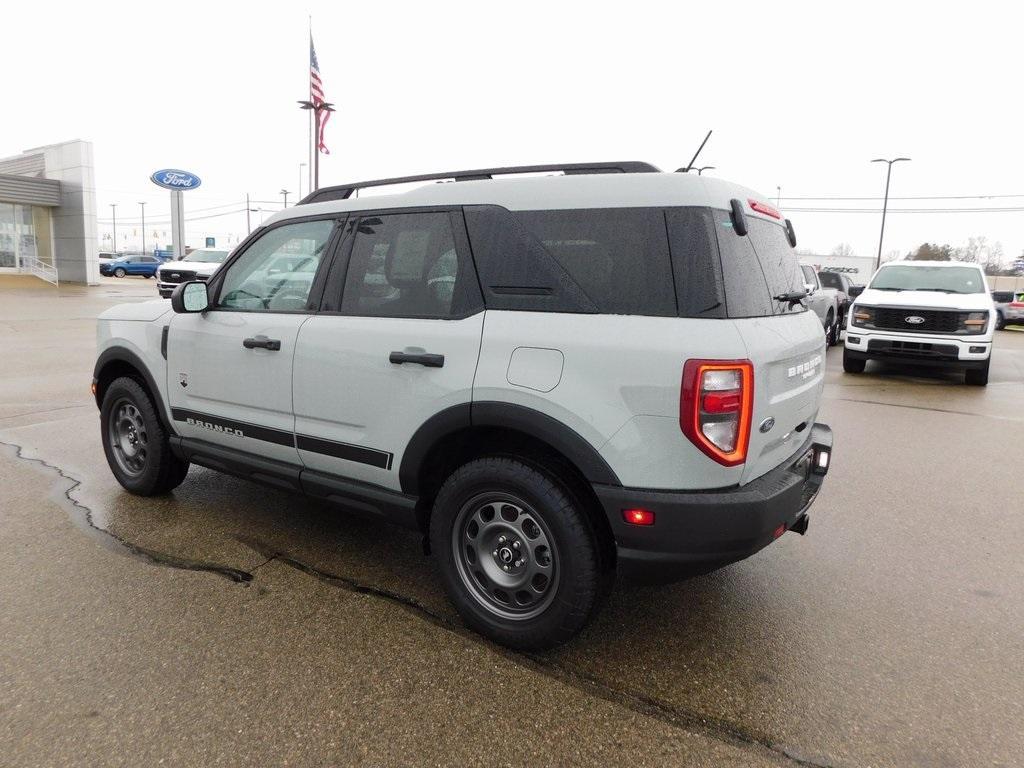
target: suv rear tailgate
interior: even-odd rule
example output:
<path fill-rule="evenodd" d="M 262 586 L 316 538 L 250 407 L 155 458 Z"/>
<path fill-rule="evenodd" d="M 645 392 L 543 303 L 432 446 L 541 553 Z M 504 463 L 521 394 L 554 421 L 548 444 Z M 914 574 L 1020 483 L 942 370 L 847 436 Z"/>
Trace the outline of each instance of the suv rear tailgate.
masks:
<path fill-rule="evenodd" d="M 745 484 L 776 468 L 792 455 L 804 441 L 818 412 L 824 384 L 825 341 L 820 322 L 813 312 L 734 320 L 748 351 L 748 357 L 754 365 L 754 405 L 747 459 L 740 482 Z"/>

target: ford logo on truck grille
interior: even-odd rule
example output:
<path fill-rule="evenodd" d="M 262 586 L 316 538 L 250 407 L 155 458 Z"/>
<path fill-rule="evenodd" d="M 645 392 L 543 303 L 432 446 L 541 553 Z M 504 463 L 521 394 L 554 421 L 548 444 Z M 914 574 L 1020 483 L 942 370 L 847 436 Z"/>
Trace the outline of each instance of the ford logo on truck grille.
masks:
<path fill-rule="evenodd" d="M 925 322 L 925 318 L 918 316 L 907 316 L 904 321 L 909 324 L 919 325 Z"/>

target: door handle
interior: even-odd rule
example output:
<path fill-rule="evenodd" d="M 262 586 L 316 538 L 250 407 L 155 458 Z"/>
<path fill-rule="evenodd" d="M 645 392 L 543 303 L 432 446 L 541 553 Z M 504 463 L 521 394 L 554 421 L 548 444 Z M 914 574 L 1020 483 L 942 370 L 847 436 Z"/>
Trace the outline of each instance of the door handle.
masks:
<path fill-rule="evenodd" d="M 397 351 L 392 351 L 389 356 L 389 360 L 392 364 L 415 363 L 420 364 L 426 367 L 434 367 L 439 368 L 444 366 L 444 355 L 428 353 L 409 353 Z"/>
<path fill-rule="evenodd" d="M 274 351 L 280 350 L 281 346 L 280 340 L 275 339 L 271 339 L 264 335 L 258 335 L 243 340 L 243 346 L 248 349 L 261 348 Z"/>

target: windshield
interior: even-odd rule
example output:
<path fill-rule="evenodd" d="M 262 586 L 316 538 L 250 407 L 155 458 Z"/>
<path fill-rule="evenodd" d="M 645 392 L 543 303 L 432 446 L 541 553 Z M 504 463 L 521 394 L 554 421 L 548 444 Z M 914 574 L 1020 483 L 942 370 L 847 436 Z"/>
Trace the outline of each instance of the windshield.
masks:
<path fill-rule="evenodd" d="M 984 289 L 981 271 L 973 267 L 954 267 L 908 266 L 901 265 L 883 267 L 871 282 L 869 288 L 880 290 L 914 290 L 966 294 L 982 293 Z"/>
<path fill-rule="evenodd" d="M 181 261 L 187 262 L 223 263 L 227 257 L 229 252 L 225 250 L 196 249 L 181 259 Z"/>

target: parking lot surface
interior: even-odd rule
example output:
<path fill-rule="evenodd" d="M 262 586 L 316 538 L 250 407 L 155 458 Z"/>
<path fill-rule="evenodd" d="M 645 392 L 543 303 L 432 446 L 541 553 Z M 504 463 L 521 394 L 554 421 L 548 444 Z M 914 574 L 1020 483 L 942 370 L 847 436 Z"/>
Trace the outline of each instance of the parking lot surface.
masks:
<path fill-rule="evenodd" d="M 0 765 L 609 765 L 1024 766 L 1024 527 L 1020 522 L 1024 477 L 1024 331 L 998 333 L 989 387 L 966 387 L 959 375 L 870 366 L 863 376 L 842 374 L 840 346 L 828 351 L 825 398 L 820 416 L 835 432 L 834 462 L 804 538 L 791 533 L 750 559 L 704 577 L 660 588 L 619 585 L 595 620 L 574 643 L 535 657 L 507 652 L 465 631 L 442 593 L 439 580 L 416 534 L 355 519 L 335 508 L 194 467 L 173 496 L 147 500 L 124 493 L 107 470 L 89 386 L 95 354 L 94 319 L 106 306 L 154 297 L 152 280 L 105 281 L 99 288 L 49 287 L 36 280 L 0 279 Z"/>

